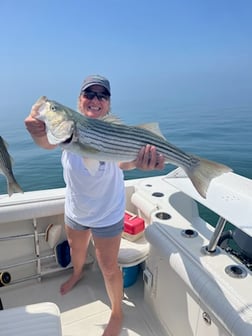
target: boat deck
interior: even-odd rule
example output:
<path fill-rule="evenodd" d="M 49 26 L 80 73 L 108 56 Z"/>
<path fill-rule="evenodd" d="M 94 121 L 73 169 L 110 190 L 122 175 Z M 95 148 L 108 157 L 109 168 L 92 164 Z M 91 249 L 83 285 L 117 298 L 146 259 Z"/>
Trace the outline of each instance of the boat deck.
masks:
<path fill-rule="evenodd" d="M 57 304 L 60 310 L 61 314 L 62 331 L 64 336 L 95 336 L 102 335 L 104 329 L 110 317 L 110 312 L 109 301 L 107 297 L 101 273 L 95 262 L 93 265 L 85 266 L 85 274 L 81 281 L 66 295 L 62 296 L 59 291 L 60 284 L 64 282 L 69 276 L 71 270 L 67 270 L 51 277 L 43 278 L 41 282 L 36 281 L 23 283 L 18 285 L 0 288 L 0 295 L 4 309 L 41 302 L 53 302 Z M 165 335 L 160 326 L 144 302 L 143 283 L 141 274 L 140 272 L 137 282 L 131 287 L 125 288 L 123 301 L 124 321 L 121 336 L 142 336 Z"/>

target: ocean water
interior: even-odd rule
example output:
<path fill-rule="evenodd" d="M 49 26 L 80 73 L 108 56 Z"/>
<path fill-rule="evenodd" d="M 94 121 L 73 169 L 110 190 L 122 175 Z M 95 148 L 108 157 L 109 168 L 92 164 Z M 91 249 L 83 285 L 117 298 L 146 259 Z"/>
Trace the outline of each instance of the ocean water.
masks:
<path fill-rule="evenodd" d="M 196 107 L 198 108 L 186 107 L 180 107 L 174 108 L 162 106 L 160 109 L 155 108 L 155 114 L 151 108 L 139 109 L 129 115 L 126 111 L 122 110 L 120 116 L 126 123 L 131 125 L 154 121 L 158 121 L 162 132 L 169 142 L 190 153 L 212 160 L 223 163 L 229 166 L 237 173 L 252 179 L 252 137 L 251 133 L 252 123 L 252 108 L 245 107 L 233 108 L 235 107 L 218 108 Z M 35 145 L 25 128 L 23 122 L 25 115 L 17 113 L 8 118 L 5 113 L 0 115 L 0 134 L 8 144 L 8 150 L 13 159 L 13 167 L 14 175 L 24 191 L 28 191 L 55 188 L 64 186 L 61 163 L 60 161 L 61 153 L 61 149 L 49 150 L 45 150 L 40 148 Z M 138 170 L 125 171 L 125 179 L 148 176 L 167 173 L 175 167 L 167 164 L 164 171 L 158 171 L 146 172 Z M 0 174 L 0 194 L 7 193 L 5 177 Z"/>

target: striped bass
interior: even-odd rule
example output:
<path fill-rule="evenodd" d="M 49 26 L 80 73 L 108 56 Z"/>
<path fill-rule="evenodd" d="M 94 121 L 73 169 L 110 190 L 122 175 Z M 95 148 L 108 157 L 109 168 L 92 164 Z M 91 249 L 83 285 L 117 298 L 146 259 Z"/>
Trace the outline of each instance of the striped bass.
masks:
<path fill-rule="evenodd" d="M 21 188 L 18 184 L 13 174 L 12 167 L 11 157 L 10 156 L 7 149 L 7 145 L 1 136 L 0 137 L 0 173 L 4 175 L 6 177 L 7 183 L 7 187 L 9 196 L 11 196 L 14 192 L 23 193 L 22 189 Z"/>
<path fill-rule="evenodd" d="M 64 149 L 76 153 L 84 158 L 89 158 L 101 161 L 108 161 L 127 162 L 135 160 L 141 148 L 147 144 L 154 145 L 159 153 L 165 157 L 165 162 L 173 164 L 182 168 L 190 179 L 196 189 L 202 197 L 206 198 L 207 189 L 212 179 L 224 173 L 232 171 L 230 168 L 222 164 L 200 158 L 196 156 L 188 154 L 168 142 L 161 133 L 157 123 L 148 124 L 137 126 L 129 126 L 121 123 L 112 116 L 108 116 L 102 119 L 97 119 L 89 118 L 67 107 L 45 97 L 41 97 L 36 103 L 39 107 L 37 116 L 34 117 L 45 122 L 48 141 L 52 144 L 58 144 Z"/>

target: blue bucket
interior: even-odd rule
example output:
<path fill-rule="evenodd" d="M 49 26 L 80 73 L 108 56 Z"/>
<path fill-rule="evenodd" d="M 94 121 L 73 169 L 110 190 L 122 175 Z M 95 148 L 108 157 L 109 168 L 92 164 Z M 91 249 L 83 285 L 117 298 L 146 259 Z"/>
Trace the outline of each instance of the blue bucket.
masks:
<path fill-rule="evenodd" d="M 133 266 L 129 267 L 124 267 L 122 268 L 123 280 L 123 284 L 124 288 L 126 288 L 133 285 L 136 282 L 138 275 L 140 267 L 139 263 L 138 265 Z"/>

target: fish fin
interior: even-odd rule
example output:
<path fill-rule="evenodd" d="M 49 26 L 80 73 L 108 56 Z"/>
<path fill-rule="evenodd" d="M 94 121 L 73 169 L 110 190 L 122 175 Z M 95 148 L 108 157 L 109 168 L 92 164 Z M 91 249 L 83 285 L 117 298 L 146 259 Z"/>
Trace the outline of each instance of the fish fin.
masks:
<path fill-rule="evenodd" d="M 4 149 L 8 152 L 9 158 L 12 164 L 14 163 L 14 161 L 10 154 L 9 155 L 8 149 L 9 145 L 8 142 L 7 142 L 0 136 L 1 139 L 4 147 L 6 148 Z"/>
<path fill-rule="evenodd" d="M 139 125 L 136 127 L 142 128 L 151 132 L 157 136 L 161 137 L 161 138 L 166 140 L 166 139 L 162 133 L 160 129 L 159 124 L 155 122 L 151 123 L 148 123 Z"/>
<path fill-rule="evenodd" d="M 9 153 L 9 157 L 12 167 L 14 165 L 15 161 L 11 155 Z"/>
<path fill-rule="evenodd" d="M 16 181 L 15 181 L 8 183 L 8 195 L 11 196 L 12 196 L 13 193 L 24 193 L 22 189 L 18 184 Z"/>
<path fill-rule="evenodd" d="M 93 159 L 85 157 L 84 156 L 83 161 L 85 166 L 89 172 L 91 176 L 94 176 L 98 170 L 99 169 L 100 161 Z"/>
<path fill-rule="evenodd" d="M 3 144 L 5 147 L 7 149 L 9 145 L 8 144 L 0 135 L 1 141 L 2 139 Z"/>
<path fill-rule="evenodd" d="M 199 163 L 197 166 L 190 170 L 191 169 L 185 169 L 186 172 L 192 183 L 196 189 L 203 198 L 206 198 L 207 191 L 210 183 L 212 179 L 221 175 L 225 173 L 231 172 L 233 170 L 231 168 L 222 164 L 212 161 L 204 159 L 198 158 L 199 159 Z"/>
<path fill-rule="evenodd" d="M 104 116 L 105 117 L 100 118 L 100 120 L 111 123 L 118 124 L 123 124 L 123 121 L 117 116 L 112 114 L 108 114 Z"/>

